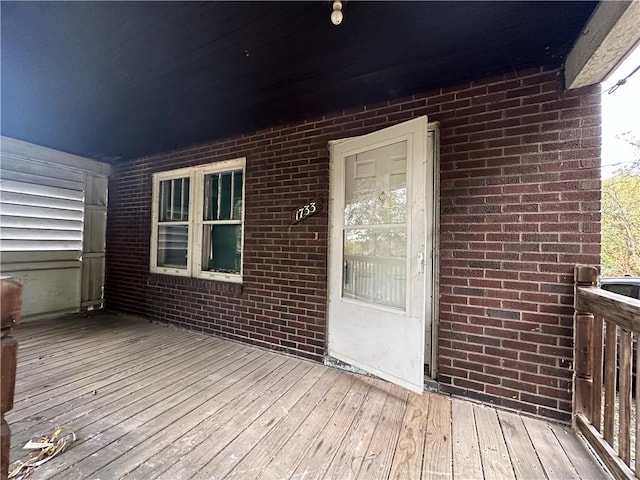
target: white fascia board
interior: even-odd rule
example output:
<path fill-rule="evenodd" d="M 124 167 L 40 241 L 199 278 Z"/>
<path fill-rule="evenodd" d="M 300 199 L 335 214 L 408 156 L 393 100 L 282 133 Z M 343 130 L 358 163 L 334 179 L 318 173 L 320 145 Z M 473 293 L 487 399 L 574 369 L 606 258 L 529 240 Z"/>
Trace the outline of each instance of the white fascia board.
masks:
<path fill-rule="evenodd" d="M 631 2 L 611 1 L 601 1 L 596 8 L 571 50 L 565 63 L 565 84 L 567 89 L 573 89 L 602 82 L 626 57 L 640 41 L 640 1 L 636 0 Z"/>

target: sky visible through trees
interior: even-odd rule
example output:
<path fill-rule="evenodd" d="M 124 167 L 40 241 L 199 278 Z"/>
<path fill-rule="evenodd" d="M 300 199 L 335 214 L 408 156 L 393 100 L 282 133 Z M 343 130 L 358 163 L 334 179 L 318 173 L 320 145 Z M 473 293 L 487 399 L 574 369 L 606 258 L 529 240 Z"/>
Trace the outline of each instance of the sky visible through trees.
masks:
<path fill-rule="evenodd" d="M 629 75 L 640 65 L 640 48 L 637 47 L 619 68 L 602 84 L 602 109 L 603 115 L 602 138 L 602 235 L 601 272 L 603 276 L 640 275 L 640 71 L 637 71 L 615 90 L 609 93 L 615 84 Z"/>

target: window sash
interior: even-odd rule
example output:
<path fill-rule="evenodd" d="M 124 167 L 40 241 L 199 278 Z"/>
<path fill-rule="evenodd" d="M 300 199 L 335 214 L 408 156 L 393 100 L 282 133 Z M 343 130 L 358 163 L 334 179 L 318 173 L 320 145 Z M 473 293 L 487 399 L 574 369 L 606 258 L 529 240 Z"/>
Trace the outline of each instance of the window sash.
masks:
<path fill-rule="evenodd" d="M 151 256 L 150 268 L 152 272 L 186 276 L 238 283 L 242 281 L 244 237 L 245 157 L 206 165 L 153 174 L 153 188 Z M 178 266 L 165 261 L 167 257 L 160 248 L 162 244 L 160 234 L 179 226 L 187 226 L 186 266 Z M 218 242 L 218 248 L 228 252 L 227 257 L 211 262 L 211 253 L 207 254 L 203 248 L 208 243 L 206 250 L 210 251 L 212 247 L 211 242 L 205 235 L 206 231 L 215 230 L 215 225 L 227 230 L 234 225 L 241 227 L 234 241 L 224 238 Z M 174 252 L 168 257 L 175 260 L 179 257 L 179 249 L 169 241 L 177 238 L 164 235 L 164 245 L 174 247 Z M 233 269 L 208 270 L 209 265 L 233 265 Z M 226 193 L 221 187 L 223 181 L 227 182 Z M 217 183 L 216 190 L 211 188 L 214 178 Z M 219 205 L 227 203 L 226 210 Z M 211 198 L 215 191 L 217 199 Z"/>

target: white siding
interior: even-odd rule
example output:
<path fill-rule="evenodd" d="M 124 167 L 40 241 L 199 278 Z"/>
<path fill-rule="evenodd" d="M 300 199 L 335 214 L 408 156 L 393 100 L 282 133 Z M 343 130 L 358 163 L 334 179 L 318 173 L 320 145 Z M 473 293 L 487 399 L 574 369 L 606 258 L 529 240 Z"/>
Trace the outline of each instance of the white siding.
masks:
<path fill-rule="evenodd" d="M 24 284 L 23 316 L 27 318 L 79 311 L 81 307 L 101 306 L 104 271 L 104 257 L 106 218 L 106 197 L 109 165 L 3 137 L 1 137 L 0 164 L 0 267 L 3 275 L 10 275 Z"/>

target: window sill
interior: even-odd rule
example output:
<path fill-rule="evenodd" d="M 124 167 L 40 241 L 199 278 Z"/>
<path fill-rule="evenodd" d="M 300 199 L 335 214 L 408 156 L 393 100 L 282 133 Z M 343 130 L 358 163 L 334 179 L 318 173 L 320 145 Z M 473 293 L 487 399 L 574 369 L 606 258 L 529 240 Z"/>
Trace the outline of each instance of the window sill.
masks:
<path fill-rule="evenodd" d="M 242 284 L 242 276 L 237 274 L 229 274 L 209 272 L 199 272 L 201 273 L 196 277 L 203 280 L 209 280 L 227 283 Z"/>
<path fill-rule="evenodd" d="M 148 285 L 153 286 L 175 286 L 187 288 L 193 290 L 203 291 L 213 293 L 223 293 L 241 294 L 243 290 L 243 286 L 240 282 L 224 281 L 218 279 L 206 278 L 198 278 L 186 276 L 180 276 L 155 272 L 150 272 L 148 279 Z"/>

